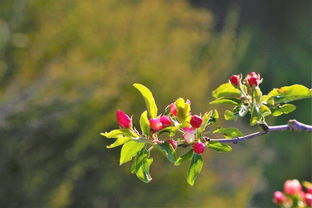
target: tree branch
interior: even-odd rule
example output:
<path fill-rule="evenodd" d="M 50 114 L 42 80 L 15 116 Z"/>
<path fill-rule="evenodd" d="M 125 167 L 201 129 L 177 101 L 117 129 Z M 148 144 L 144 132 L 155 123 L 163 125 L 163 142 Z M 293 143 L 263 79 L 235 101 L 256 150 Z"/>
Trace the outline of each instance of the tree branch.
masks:
<path fill-rule="evenodd" d="M 211 139 L 207 137 L 205 137 L 203 138 L 207 141 L 212 141 L 224 143 L 230 143 L 232 142 L 236 144 L 237 143 L 242 141 L 247 140 L 266 134 L 270 132 L 281 131 L 290 131 L 299 132 L 301 131 L 312 132 L 312 126 L 310 125 L 304 124 L 295 120 L 289 120 L 287 124 L 286 125 L 274 126 L 261 125 L 261 127 L 263 130 L 264 131 L 254 133 L 239 137 L 232 138 L 230 139 L 226 138 L 216 139 Z"/>

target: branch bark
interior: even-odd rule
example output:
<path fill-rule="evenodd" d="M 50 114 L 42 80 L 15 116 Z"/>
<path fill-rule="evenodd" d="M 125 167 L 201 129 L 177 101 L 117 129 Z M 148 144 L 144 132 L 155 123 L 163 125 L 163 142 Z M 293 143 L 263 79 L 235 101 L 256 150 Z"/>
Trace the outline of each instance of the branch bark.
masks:
<path fill-rule="evenodd" d="M 225 143 L 237 143 L 242 141 L 251 139 L 271 132 L 282 131 L 286 131 L 301 132 L 303 131 L 308 132 L 312 132 L 312 126 L 310 125 L 304 124 L 295 120 L 289 120 L 287 124 L 285 125 L 273 126 L 261 125 L 261 129 L 262 127 L 263 131 L 261 131 L 249 134 L 244 136 L 232 138 L 230 139 L 226 138 L 216 139 L 212 139 L 207 137 L 203 138 L 207 141 L 211 141 Z"/>

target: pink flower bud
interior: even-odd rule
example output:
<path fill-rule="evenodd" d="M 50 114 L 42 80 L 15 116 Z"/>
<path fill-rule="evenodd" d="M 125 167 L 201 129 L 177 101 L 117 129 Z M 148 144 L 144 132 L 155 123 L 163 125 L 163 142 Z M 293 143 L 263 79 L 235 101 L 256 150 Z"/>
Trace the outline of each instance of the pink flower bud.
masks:
<path fill-rule="evenodd" d="M 282 192 L 278 191 L 276 191 L 275 193 L 274 191 L 274 195 L 273 202 L 279 205 L 280 205 L 284 202 L 285 198 L 285 196 Z"/>
<path fill-rule="evenodd" d="M 193 144 L 193 148 L 194 152 L 198 154 L 202 154 L 205 150 L 205 144 L 201 142 L 197 142 Z"/>
<path fill-rule="evenodd" d="M 306 204 L 308 207 L 312 207 L 312 194 L 310 193 L 305 193 L 304 200 Z"/>
<path fill-rule="evenodd" d="M 312 194 L 312 186 L 308 187 L 306 189 L 308 193 Z"/>
<path fill-rule="evenodd" d="M 260 74 L 256 74 L 255 72 L 252 72 L 248 74 L 246 78 L 248 85 L 252 87 L 252 86 L 256 86 L 255 87 L 259 85 L 262 80 L 260 80 Z"/>
<path fill-rule="evenodd" d="M 162 123 L 161 123 L 159 118 L 151 118 L 153 119 L 149 119 L 150 126 L 154 132 L 156 132 L 163 128 L 163 127 Z"/>
<path fill-rule="evenodd" d="M 185 141 L 185 142 L 190 143 L 192 143 L 194 141 L 195 137 L 196 129 L 195 129 L 192 127 L 186 127 L 182 129 L 184 130 L 184 132 L 183 137 Z"/>
<path fill-rule="evenodd" d="M 163 127 L 166 127 L 171 126 L 172 123 L 169 117 L 170 116 L 161 116 L 160 119 L 161 124 L 162 122 Z"/>
<path fill-rule="evenodd" d="M 235 86 L 239 86 L 238 85 L 240 81 L 240 79 L 238 75 L 232 75 L 229 80 L 230 83 Z"/>
<path fill-rule="evenodd" d="M 118 122 L 118 123 L 121 129 L 122 128 L 130 128 L 131 126 L 131 119 L 127 114 L 120 110 L 118 110 L 116 111 L 116 115 Z"/>
<path fill-rule="evenodd" d="M 201 117 L 197 115 L 193 115 L 191 118 L 190 123 L 192 126 L 192 127 L 197 128 L 199 128 L 201 126 L 202 122 L 203 121 Z"/>
<path fill-rule="evenodd" d="M 172 115 L 177 116 L 177 111 L 175 103 L 171 103 L 169 109 L 171 114 L 174 114 Z"/>
<path fill-rule="evenodd" d="M 299 181 L 295 179 L 291 180 L 287 180 L 284 184 L 284 192 L 288 194 L 293 195 L 298 194 L 301 190 L 302 192 L 302 187 Z"/>
<path fill-rule="evenodd" d="M 177 147 L 176 145 L 176 142 L 173 140 L 166 140 L 166 142 L 170 143 L 171 147 L 172 146 L 175 151 Z"/>

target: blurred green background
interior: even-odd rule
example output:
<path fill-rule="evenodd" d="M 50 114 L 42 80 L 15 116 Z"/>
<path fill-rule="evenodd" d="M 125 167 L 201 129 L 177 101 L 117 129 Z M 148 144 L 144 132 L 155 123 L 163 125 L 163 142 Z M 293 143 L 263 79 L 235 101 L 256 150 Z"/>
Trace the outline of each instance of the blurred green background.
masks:
<path fill-rule="evenodd" d="M 0 0 L 0 206 L 9 208 L 64 207 L 207 207 L 211 208 L 274 207 L 271 200 L 274 191 L 282 188 L 283 182 L 288 179 L 311 180 L 311 136 L 306 133 L 275 133 L 234 146 L 232 153 L 220 154 L 210 151 L 205 152 L 204 169 L 193 188 L 184 181 L 188 166 L 174 167 L 159 154 L 154 153 L 155 159 L 151 169 L 153 181 L 146 185 L 129 173 L 130 165 L 118 166 L 119 148 L 109 150 L 104 147 L 111 142 L 98 134 L 116 127 L 115 110 L 119 108 L 132 115 L 137 125 L 140 113 L 145 109 L 144 101 L 132 86 L 134 82 L 145 84 L 152 90 L 160 110 L 178 97 L 189 98 L 192 102 L 192 113 L 204 112 L 216 107 L 208 104 L 212 100 L 211 91 L 234 73 L 260 72 L 264 78 L 263 91 L 267 92 L 274 87 L 299 83 L 311 87 L 311 2 L 284 0 L 267 1 L 255 0 L 206 0 L 126 0 L 122 1 L 106 0 Z M 291 118 L 311 124 L 311 100 L 297 101 L 298 110 L 282 118 L 269 120 L 269 124 L 282 124 Z M 228 126 L 238 126 L 245 133 L 257 130 L 248 126 L 247 119 L 235 123 L 221 121 Z"/>

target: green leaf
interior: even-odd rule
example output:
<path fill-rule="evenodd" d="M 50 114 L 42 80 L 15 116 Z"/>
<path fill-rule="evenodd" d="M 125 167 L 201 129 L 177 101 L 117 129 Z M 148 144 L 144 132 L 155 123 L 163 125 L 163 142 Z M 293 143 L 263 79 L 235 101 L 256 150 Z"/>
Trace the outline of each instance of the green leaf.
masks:
<path fill-rule="evenodd" d="M 209 142 L 207 145 L 208 148 L 215 150 L 219 152 L 228 152 L 232 151 L 232 147 L 226 144 L 219 142 Z"/>
<path fill-rule="evenodd" d="M 131 140 L 132 140 L 132 138 L 126 137 L 119 137 L 119 139 L 118 137 L 116 141 L 115 139 L 115 142 L 110 145 L 106 146 L 106 148 L 112 148 L 122 145 L 127 142 Z"/>
<path fill-rule="evenodd" d="M 203 163 L 202 156 L 195 153 L 194 152 L 192 158 L 191 162 L 187 175 L 187 181 L 189 185 L 193 186 L 195 181 L 195 180 L 200 173 L 202 169 L 203 165 Z"/>
<path fill-rule="evenodd" d="M 213 97 L 217 98 L 226 97 L 240 97 L 241 95 L 241 94 L 240 90 L 239 90 L 231 85 L 230 83 L 227 83 L 220 85 L 217 89 L 212 92 Z"/>
<path fill-rule="evenodd" d="M 265 105 L 261 105 L 260 108 L 260 114 L 264 117 L 269 116 L 267 115 L 271 115 L 271 110 Z"/>
<path fill-rule="evenodd" d="M 183 122 L 187 120 L 190 116 L 190 109 L 191 111 L 190 105 L 186 102 L 185 101 L 183 98 L 178 98 L 175 103 L 177 110 L 177 116 L 179 121 Z"/>
<path fill-rule="evenodd" d="M 241 136 L 243 136 L 243 134 L 236 128 L 219 128 L 215 130 L 214 129 L 213 133 L 219 133 L 223 134 L 226 138 L 233 138 Z"/>
<path fill-rule="evenodd" d="M 296 106 L 292 104 L 285 104 L 283 105 L 276 108 L 278 109 L 273 110 L 273 111 L 272 115 L 275 116 L 279 116 L 283 114 L 287 114 L 294 111 L 295 109 L 296 111 Z"/>
<path fill-rule="evenodd" d="M 209 122 L 208 120 L 208 125 L 215 124 L 219 118 L 219 114 L 217 110 L 215 110 L 211 113 L 213 114 L 210 116 Z"/>
<path fill-rule="evenodd" d="M 131 172 L 132 174 L 136 174 L 137 177 L 142 181 L 146 183 L 150 182 L 152 179 L 152 178 L 149 173 L 150 165 L 152 164 L 153 160 L 154 159 L 149 157 L 149 153 L 144 149 L 137 153 L 134 161 L 132 165 Z"/>
<path fill-rule="evenodd" d="M 259 123 L 261 123 L 262 117 L 260 113 L 260 111 L 258 107 L 254 106 L 251 111 L 250 125 L 253 126 Z"/>
<path fill-rule="evenodd" d="M 205 130 L 207 126 L 208 124 L 209 126 L 209 121 L 211 118 L 213 112 L 211 111 L 210 110 L 207 114 L 206 112 L 202 118 L 202 120 L 203 120 L 201 125 L 200 128 L 199 127 L 197 131 L 198 135 L 201 135 Z"/>
<path fill-rule="evenodd" d="M 135 141 L 130 141 L 126 143 L 122 146 L 122 147 L 120 155 L 120 165 L 121 165 L 132 160 L 132 159 L 145 145 L 144 143 L 140 143 Z"/>
<path fill-rule="evenodd" d="M 144 85 L 135 83 L 133 85 L 142 95 L 145 101 L 150 118 L 155 118 L 157 116 L 157 112 L 158 110 L 153 96 L 150 90 L 146 87 Z"/>
<path fill-rule="evenodd" d="M 173 149 L 172 145 L 168 142 L 164 142 L 164 143 L 156 145 L 154 146 L 157 148 L 162 151 L 170 162 L 175 163 L 176 159 L 177 159 L 175 150 Z"/>
<path fill-rule="evenodd" d="M 100 134 L 108 138 L 116 138 L 121 136 L 130 137 L 138 137 L 138 135 L 130 130 L 131 129 L 117 129 L 113 130 L 109 132 L 102 133 Z"/>
<path fill-rule="evenodd" d="M 190 160 L 193 154 L 193 149 L 192 149 L 190 150 L 186 153 L 180 157 L 176 160 L 174 165 L 177 166 L 181 165 L 182 163 L 189 160 L 189 158 Z"/>
<path fill-rule="evenodd" d="M 147 111 L 145 111 L 141 114 L 139 122 L 140 123 L 140 127 L 143 134 L 144 135 L 149 136 L 150 132 L 150 126 L 149 121 L 147 115 Z"/>
<path fill-rule="evenodd" d="M 237 120 L 237 116 L 231 111 L 230 110 L 226 110 L 224 114 L 225 121 L 226 120 Z"/>
<path fill-rule="evenodd" d="M 276 88 L 271 91 L 266 98 L 266 100 L 268 103 L 270 99 L 273 99 L 274 100 L 273 104 L 275 103 L 277 104 L 282 103 L 286 103 L 297 100 L 301 99 L 308 98 L 312 97 L 312 90 L 302 85 L 294 84 L 296 85 L 287 86 L 277 89 Z"/>
<path fill-rule="evenodd" d="M 238 99 L 234 98 L 219 98 L 215 99 L 216 100 L 210 102 L 210 104 L 228 104 L 237 105 L 242 102 Z"/>
<path fill-rule="evenodd" d="M 168 133 L 170 137 L 174 136 L 176 133 L 178 129 L 177 127 L 167 127 L 165 128 L 164 128 L 159 131 L 159 134 L 166 133 Z"/>

